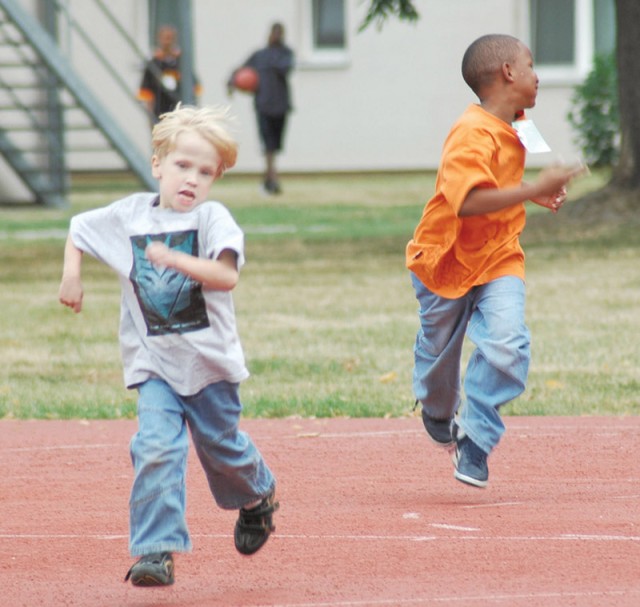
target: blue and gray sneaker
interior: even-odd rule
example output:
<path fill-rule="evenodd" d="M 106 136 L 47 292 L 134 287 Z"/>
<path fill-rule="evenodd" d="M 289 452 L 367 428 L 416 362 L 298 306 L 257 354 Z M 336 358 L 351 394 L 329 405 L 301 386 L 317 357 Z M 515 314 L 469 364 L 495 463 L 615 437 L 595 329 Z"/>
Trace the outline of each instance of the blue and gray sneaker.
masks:
<path fill-rule="evenodd" d="M 488 475 L 487 454 L 470 439 L 459 426 L 456 425 L 454 431 L 456 447 L 452 455 L 453 462 L 455 467 L 454 476 L 459 481 L 476 487 L 483 488 L 487 486 L 488 482 Z"/>
<path fill-rule="evenodd" d="M 423 423 L 428 435 L 433 442 L 440 447 L 449 448 L 454 446 L 455 442 L 452 433 L 452 429 L 453 419 L 435 419 L 426 414 L 423 408 L 422 415 Z"/>

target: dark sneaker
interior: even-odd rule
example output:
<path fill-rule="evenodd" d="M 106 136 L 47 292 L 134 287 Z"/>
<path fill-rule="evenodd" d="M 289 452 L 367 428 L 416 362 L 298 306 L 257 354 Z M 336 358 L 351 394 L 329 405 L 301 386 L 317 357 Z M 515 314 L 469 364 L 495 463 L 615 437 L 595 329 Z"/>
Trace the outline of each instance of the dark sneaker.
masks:
<path fill-rule="evenodd" d="M 275 195 L 281 194 L 282 191 L 279 182 L 278 182 L 274 180 L 268 180 L 265 185 L 266 189 L 272 194 L 277 194 Z"/>
<path fill-rule="evenodd" d="M 165 586 L 174 584 L 174 562 L 171 552 L 162 552 L 142 556 L 130 569 L 125 578 L 125 582 L 131 579 L 131 583 L 135 586 L 149 587 L 152 586 Z"/>
<path fill-rule="evenodd" d="M 271 180 L 264 180 L 262 188 L 264 193 L 268 195 L 276 195 L 281 194 L 282 191 L 280 185 L 277 181 Z"/>
<path fill-rule="evenodd" d="M 257 507 L 250 509 L 240 508 L 239 517 L 236 523 L 234 535 L 235 545 L 236 549 L 241 553 L 247 555 L 255 554 L 266 542 L 271 532 L 275 531 L 275 527 L 272 522 L 272 515 L 279 507 L 279 503 L 275 501 L 275 494 L 273 490 L 269 495 L 265 497 Z"/>
<path fill-rule="evenodd" d="M 457 480 L 476 487 L 483 488 L 487 486 L 488 482 L 488 475 L 487 454 L 474 443 L 464 432 L 461 428 L 456 427 L 455 431 L 456 437 L 456 447 L 452 457 L 455 468 L 454 476 Z"/>
<path fill-rule="evenodd" d="M 440 420 L 428 416 L 423 409 L 422 414 L 423 423 L 428 435 L 436 445 L 446 448 L 452 447 L 455 443 L 452 433 L 452 428 L 453 418 Z"/>

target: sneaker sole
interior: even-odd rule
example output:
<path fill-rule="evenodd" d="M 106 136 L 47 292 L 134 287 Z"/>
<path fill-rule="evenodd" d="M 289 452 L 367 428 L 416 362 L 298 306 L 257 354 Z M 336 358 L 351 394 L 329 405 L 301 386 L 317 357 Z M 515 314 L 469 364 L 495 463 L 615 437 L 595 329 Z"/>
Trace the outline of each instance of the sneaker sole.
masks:
<path fill-rule="evenodd" d="M 166 581 L 158 578 L 152 575 L 147 574 L 136 578 L 131 578 L 132 585 L 140 587 L 168 586 L 174 583 L 174 579 L 166 580 Z"/>
<path fill-rule="evenodd" d="M 454 472 L 454 476 L 457 480 L 466 484 L 472 486 L 479 488 L 484 488 L 488 485 L 488 481 L 484 480 L 480 480 L 460 473 L 456 469 Z"/>

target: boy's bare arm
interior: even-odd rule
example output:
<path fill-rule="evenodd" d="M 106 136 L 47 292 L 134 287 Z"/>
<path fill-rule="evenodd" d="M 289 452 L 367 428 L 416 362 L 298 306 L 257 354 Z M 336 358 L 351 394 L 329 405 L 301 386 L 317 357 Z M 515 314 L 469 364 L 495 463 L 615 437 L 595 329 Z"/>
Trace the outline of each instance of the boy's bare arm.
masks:
<path fill-rule="evenodd" d="M 219 257 L 215 260 L 197 257 L 171 249 L 159 242 L 153 242 L 146 249 L 146 257 L 155 265 L 173 268 L 199 282 L 206 288 L 225 291 L 230 291 L 237 285 L 239 274 L 237 267 L 237 255 L 234 251 L 227 249 L 223 250 Z"/>
<path fill-rule="evenodd" d="M 73 309 L 74 312 L 78 313 L 82 310 L 83 288 L 81 277 L 82 261 L 83 255 L 82 251 L 75 246 L 70 235 L 69 235 L 66 242 L 64 256 L 63 274 L 59 290 L 59 299 L 60 303 Z"/>
<path fill-rule="evenodd" d="M 523 183 L 518 187 L 501 189 L 491 188 L 475 188 L 467 196 L 459 213 L 460 217 L 491 213 L 528 200 L 557 211 L 566 199 L 566 185 L 575 177 L 584 171 L 584 167 L 573 167 L 553 166 L 542 170 L 536 181 L 532 183 Z"/>

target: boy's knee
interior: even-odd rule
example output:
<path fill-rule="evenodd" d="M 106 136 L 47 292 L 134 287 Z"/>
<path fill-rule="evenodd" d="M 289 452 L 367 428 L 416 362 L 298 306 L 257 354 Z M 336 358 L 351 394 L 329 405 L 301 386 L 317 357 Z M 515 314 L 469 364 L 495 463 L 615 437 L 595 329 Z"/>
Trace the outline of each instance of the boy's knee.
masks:
<path fill-rule="evenodd" d="M 164 442 L 153 439 L 137 436 L 132 440 L 130 448 L 131 457 L 133 462 L 136 467 L 158 468 L 167 465 L 172 465 L 185 459 L 187 454 L 187 447 L 180 445 L 169 445 Z"/>
<path fill-rule="evenodd" d="M 528 334 L 523 334 L 514 333 L 510 334 L 505 334 L 500 338 L 488 341 L 483 344 L 480 349 L 484 358 L 488 361 L 490 365 L 513 377 L 519 377 L 526 378 L 530 360 L 530 342 Z"/>

